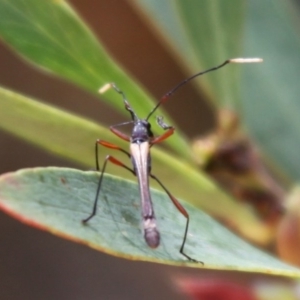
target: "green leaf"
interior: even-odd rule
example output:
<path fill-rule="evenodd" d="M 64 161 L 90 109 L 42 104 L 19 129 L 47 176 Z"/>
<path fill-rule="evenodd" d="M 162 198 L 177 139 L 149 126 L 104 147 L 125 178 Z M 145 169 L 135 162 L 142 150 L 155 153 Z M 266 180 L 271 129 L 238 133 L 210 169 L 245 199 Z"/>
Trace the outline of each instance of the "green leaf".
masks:
<path fill-rule="evenodd" d="M 137 0 L 130 2 L 143 11 L 148 16 L 147 20 L 150 26 L 158 36 L 162 36 L 162 40 L 169 48 L 171 54 L 175 53 L 176 59 L 189 73 L 189 75 L 217 65 L 226 60 L 240 55 L 242 50 L 244 14 L 245 2 L 238 0 L 231 1 L 229 6 L 226 1 L 218 0 L 203 0 L 200 2 L 197 0 L 178 0 L 170 1 Z M 233 107 L 239 99 L 239 71 L 240 67 L 234 66 L 228 66 L 214 74 L 205 75 L 203 78 L 197 80 L 198 86 L 207 93 L 207 96 L 216 104 L 229 107 Z"/>
<path fill-rule="evenodd" d="M 84 172 L 76 170 L 63 168 L 38 168 L 21 170 L 1 176 L 0 181 L 0 208 L 23 222 L 66 238 L 82 243 L 99 250 L 110 254 L 130 259 L 196 267 L 202 267 L 201 264 L 187 262 L 180 254 L 178 250 L 181 244 L 186 221 L 184 217 L 178 212 L 166 195 L 154 190 L 151 191 L 161 234 L 161 245 L 156 251 L 147 247 L 141 234 L 139 200 L 138 189 L 137 185 L 119 178 L 105 175 L 96 216 L 85 225 L 80 222 L 91 213 L 99 175 L 95 172 Z M 285 264 L 251 246 L 231 233 L 216 222 L 209 216 L 185 203 L 184 205 L 190 214 L 190 228 L 185 249 L 186 253 L 205 263 L 205 268 L 248 271 L 295 277 L 300 277 L 300 270 Z"/>
<path fill-rule="evenodd" d="M 104 139 L 109 138 L 113 142 L 119 142 L 120 139 L 111 134 L 109 130 L 91 121 L 82 119 L 78 116 L 71 114 L 21 95 L 2 88 L 0 88 L 0 128 L 53 153 L 85 164 L 90 166 L 94 166 L 94 149 L 93 145 L 97 138 L 101 137 Z"/>
<path fill-rule="evenodd" d="M 126 74 L 113 60 L 79 17 L 65 1 L 15 0 L 0 0 L 0 37 L 21 55 L 32 63 L 57 75 L 73 82 L 95 94 L 101 86 L 109 82 L 114 82 L 123 90 L 139 117 L 146 117 L 154 106 L 154 102 L 147 93 Z M 184 158 L 190 159 L 190 150 L 184 137 L 179 131 L 173 138 L 165 141 Z M 114 91 L 110 91 L 100 97 L 117 108 L 128 117 L 128 113 L 124 108 L 121 96 Z M 174 124 L 170 119 L 167 123 Z"/>
<path fill-rule="evenodd" d="M 90 168 L 95 166 L 94 144 L 97 138 L 103 139 L 116 144 L 124 149 L 128 149 L 128 144 L 114 135 L 106 128 L 87 120 L 42 103 L 0 88 L 0 128 L 9 132 L 51 152 L 86 165 Z M 244 204 L 238 203 L 227 196 L 196 168 L 191 166 L 175 156 L 162 151 L 154 146 L 151 150 L 152 160 L 152 171 L 160 178 L 164 178 L 164 183 L 174 194 L 184 198 L 208 212 L 227 222 L 239 230 L 242 234 L 259 243 L 264 243 L 270 238 L 272 231 L 267 225 L 262 223 L 254 213 Z M 104 160 L 105 156 L 110 153 L 123 161 L 130 166 L 130 160 L 122 153 L 107 149 L 100 149 L 100 163 Z M 133 178 L 131 174 L 122 168 L 116 166 L 114 172 L 121 176 Z M 109 166 L 108 172 L 113 171 Z M 233 220 L 232 214 L 236 216 Z"/>
<path fill-rule="evenodd" d="M 259 66 L 258 70 L 245 68 L 244 73 L 243 95 L 242 99 L 245 117 L 248 127 L 265 152 L 271 159 L 295 181 L 300 181 L 300 161 L 299 156 L 300 134 L 300 120 L 299 116 L 300 108 L 299 96 L 300 92 L 299 77 L 300 62 L 299 57 L 300 48 L 299 17 L 300 12 L 298 4 L 293 1 L 264 1 L 254 0 L 248 2 L 248 9 L 245 38 L 245 47 L 247 54 L 258 55 L 264 58 L 264 63 Z"/>
<path fill-rule="evenodd" d="M 298 75 L 300 67 L 299 56 L 300 47 L 299 22 L 299 5 L 294 1 L 271 0 L 235 1 L 229 5 L 226 1 L 217 1 L 205 0 L 200 2 L 196 0 L 187 1 L 181 0 L 171 1 L 135 0 L 134 3 L 148 15 L 148 21 L 154 30 L 162 36 L 171 53 L 175 52 L 177 59 L 191 73 L 196 72 L 195 68 L 201 69 L 215 65 L 227 58 L 242 55 L 246 57 L 262 57 L 265 62 L 259 65 L 248 66 L 229 66 L 214 74 L 202 78 L 199 82 L 216 103 L 239 110 L 245 118 L 246 127 L 262 148 L 268 159 L 277 165 L 281 171 L 285 171 L 293 180 L 298 181 L 300 177 L 300 163 L 298 150 L 300 142 L 300 122 L 299 113 L 300 109 Z M 242 70 L 244 76 L 239 76 L 240 72 L 236 69 Z"/>

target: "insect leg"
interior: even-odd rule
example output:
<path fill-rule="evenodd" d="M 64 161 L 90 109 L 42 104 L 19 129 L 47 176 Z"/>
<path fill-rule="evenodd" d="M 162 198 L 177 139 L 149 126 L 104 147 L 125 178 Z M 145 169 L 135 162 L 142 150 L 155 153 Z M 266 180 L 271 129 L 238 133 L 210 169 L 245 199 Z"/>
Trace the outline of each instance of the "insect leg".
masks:
<path fill-rule="evenodd" d="M 98 151 L 98 145 L 101 145 L 107 148 L 114 149 L 114 150 L 118 150 L 124 153 L 130 158 L 131 156 L 129 152 L 123 149 L 117 145 L 113 144 L 103 140 L 96 140 L 95 147 L 95 152 L 96 166 L 96 170 L 98 171 L 100 170 L 99 166 Z"/>
<path fill-rule="evenodd" d="M 130 136 L 127 135 L 116 129 L 115 130 L 116 125 L 114 126 L 110 126 L 110 130 L 116 135 L 120 138 L 124 140 L 129 142 L 130 140 Z M 132 121 L 128 122 L 121 124 L 118 125 L 128 124 L 126 123 L 132 123 Z"/>
<path fill-rule="evenodd" d="M 162 142 L 174 133 L 175 129 L 173 126 L 167 125 L 167 124 L 163 122 L 163 117 L 159 116 L 158 116 L 156 120 L 157 120 L 158 125 L 165 130 L 168 130 L 165 133 L 159 136 L 154 138 L 151 142 L 151 145 Z"/>
<path fill-rule="evenodd" d="M 106 167 L 108 161 L 109 161 L 128 170 L 129 171 L 134 175 L 136 175 L 134 171 L 129 167 L 127 166 L 117 159 L 110 155 L 107 155 L 105 159 L 98 183 L 96 194 L 95 198 L 92 213 L 85 219 L 81 221 L 84 223 L 85 223 L 89 221 L 92 217 L 96 215 L 97 205 L 100 192 L 102 183 L 103 177 Z M 131 155 L 124 150 L 120 148 L 113 148 L 121 151 L 124 152 L 130 156 Z M 107 143 L 107 144 L 111 146 L 115 146 L 115 145 Z M 101 145 L 108 146 L 106 145 L 105 145 L 101 143 Z M 113 147 L 108 147 L 111 148 Z"/>
<path fill-rule="evenodd" d="M 183 239 L 182 244 L 180 248 L 179 252 L 189 260 L 195 262 L 203 264 L 205 263 L 198 261 L 192 258 L 184 252 L 184 248 L 187 236 L 189 225 L 189 215 L 186 210 L 174 196 L 173 198 L 173 196 L 162 183 L 155 175 L 151 174 L 150 173 L 150 177 L 156 180 L 165 191 L 168 195 L 171 200 L 180 213 L 186 218 L 186 225 Z"/>

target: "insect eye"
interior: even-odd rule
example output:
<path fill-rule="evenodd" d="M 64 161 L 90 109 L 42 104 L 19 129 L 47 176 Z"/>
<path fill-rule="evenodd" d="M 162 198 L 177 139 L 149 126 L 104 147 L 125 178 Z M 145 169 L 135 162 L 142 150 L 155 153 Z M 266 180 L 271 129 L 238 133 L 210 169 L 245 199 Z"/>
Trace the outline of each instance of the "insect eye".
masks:
<path fill-rule="evenodd" d="M 151 127 L 151 125 L 148 121 L 144 120 L 143 119 L 143 124 L 145 127 L 145 129 L 146 127 L 148 131 Z"/>

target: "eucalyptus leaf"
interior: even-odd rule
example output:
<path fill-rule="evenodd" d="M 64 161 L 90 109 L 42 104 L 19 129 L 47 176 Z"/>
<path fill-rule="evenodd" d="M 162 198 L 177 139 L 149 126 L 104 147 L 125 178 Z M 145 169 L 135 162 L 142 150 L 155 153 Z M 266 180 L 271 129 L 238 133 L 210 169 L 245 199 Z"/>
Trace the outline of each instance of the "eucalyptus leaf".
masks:
<path fill-rule="evenodd" d="M 299 156 L 300 134 L 300 120 L 299 116 L 300 108 L 299 94 L 300 94 L 299 78 L 300 60 L 299 56 L 300 48 L 300 38 L 299 27 L 300 9 L 296 1 L 264 1 L 254 0 L 248 2 L 248 10 L 245 37 L 245 52 L 264 57 L 264 62 L 257 70 L 244 68 L 243 93 L 242 101 L 243 111 L 247 126 L 251 133 L 261 146 L 265 154 L 284 172 L 295 181 L 300 181 L 300 161 Z"/>
<path fill-rule="evenodd" d="M 136 0 L 132 2 L 148 16 L 147 20 L 155 32 L 159 32 L 171 54 L 175 52 L 177 58 L 185 68 L 194 72 L 201 67 L 210 67 L 225 59 L 235 56 L 254 57 L 260 57 L 264 59 L 264 63 L 260 65 L 246 66 L 229 66 L 216 74 L 209 75 L 197 81 L 215 103 L 238 110 L 244 119 L 246 128 L 256 140 L 267 158 L 276 166 L 279 171 L 288 175 L 295 181 L 299 180 L 300 176 L 299 144 L 300 128 L 298 113 L 300 111 L 298 75 L 300 66 L 299 54 L 300 48 L 299 21 L 300 10 L 298 2 L 290 0 L 284 1 L 276 0 L 259 1 L 261 0 L 229 2 L 223 1 L 190 1 L 178 0 L 165 2 L 148 0 Z"/>
<path fill-rule="evenodd" d="M 230 6 L 227 1 L 217 0 L 204 0 L 200 1 L 194 0 L 187 1 L 183 0 L 166 1 L 152 0 L 134 0 L 131 3 L 149 17 L 146 19 L 155 33 L 162 37 L 161 41 L 165 43 L 171 54 L 175 54 L 176 58 L 189 73 L 191 75 L 200 71 L 217 65 L 230 58 L 240 56 L 242 52 L 243 40 L 243 33 L 245 9 L 245 1 L 235 0 L 230 2 Z M 216 104 L 233 108 L 239 99 L 239 73 L 241 66 L 228 66 L 215 74 L 211 74 L 197 80 L 198 87 L 207 94 L 208 99 L 212 100 L 214 104 Z"/>
<path fill-rule="evenodd" d="M 97 95 L 98 89 L 108 82 L 115 82 L 124 92 L 138 115 L 143 118 L 147 116 L 154 106 L 155 101 L 127 74 L 121 68 L 110 56 L 91 31 L 66 1 L 14 0 L 0 0 L 0 38 L 25 59 L 39 67 L 51 72 L 80 86 Z M 178 130 L 177 135 L 165 142 L 186 159 L 190 159 L 190 150 L 184 137 Z M 121 96 L 114 91 L 109 91 L 100 97 L 112 105 L 128 116 L 128 112 L 124 108 Z M 168 120 L 167 122 L 175 125 L 173 121 Z M 166 118 L 167 114 L 163 113 Z"/>
<path fill-rule="evenodd" d="M 138 189 L 137 185 L 126 180 L 110 176 L 105 176 L 102 187 L 96 216 L 85 225 L 80 221 L 89 215 L 92 208 L 99 175 L 95 172 L 84 172 L 72 169 L 51 167 L 45 168 L 26 169 L 2 175 L 0 179 L 0 208 L 25 223 L 52 233 L 87 245 L 91 247 L 110 254 L 129 259 L 155 262 L 169 264 L 202 268 L 201 264 L 188 262 L 179 252 L 186 220 L 176 209 L 166 195 L 157 191 L 151 190 L 161 236 L 161 245 L 155 250 L 148 248 L 142 238 L 140 223 L 140 207 Z M 191 219 L 185 250 L 191 256 L 204 262 L 204 268 L 247 271 L 294 277 L 300 277 L 300 269 L 289 266 L 248 244 L 224 228 L 210 217 L 194 207 L 184 203 Z"/>
<path fill-rule="evenodd" d="M 57 155 L 65 157 L 87 165 L 94 168 L 94 147 L 93 145 L 97 138 L 109 139 L 113 142 L 120 142 L 122 146 L 122 141 L 113 135 L 108 129 L 89 120 L 87 120 L 59 109 L 0 87 L 0 128 L 31 143 Z"/>

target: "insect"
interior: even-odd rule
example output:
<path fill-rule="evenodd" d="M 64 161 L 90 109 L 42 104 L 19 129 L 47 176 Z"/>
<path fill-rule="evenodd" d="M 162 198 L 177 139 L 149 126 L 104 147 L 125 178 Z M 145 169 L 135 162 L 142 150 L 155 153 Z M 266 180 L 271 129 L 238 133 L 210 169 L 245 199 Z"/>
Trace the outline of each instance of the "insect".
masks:
<path fill-rule="evenodd" d="M 100 93 L 104 93 L 107 89 L 112 88 L 122 96 L 123 101 L 125 108 L 129 113 L 131 117 L 131 121 L 111 126 L 110 129 L 116 136 L 130 143 L 130 147 L 129 152 L 116 145 L 98 138 L 95 144 L 96 169 L 100 172 L 98 154 L 98 145 L 125 153 L 131 159 L 132 165 L 132 169 L 111 155 L 107 155 L 104 161 L 98 184 L 92 212 L 87 218 L 81 222 L 87 223 L 92 217 L 96 215 L 97 205 L 105 170 L 108 162 L 115 164 L 124 168 L 131 172 L 138 180 L 141 203 L 142 218 L 145 241 L 150 248 L 157 248 L 160 243 L 160 234 L 158 230 L 149 187 L 149 177 L 157 181 L 160 186 L 161 186 L 180 213 L 186 218 L 186 224 L 182 243 L 179 252 L 190 261 L 199 262 L 185 253 L 184 248 L 186 242 L 190 219 L 187 211 L 181 204 L 168 190 L 163 184 L 151 171 L 151 163 L 150 148 L 154 145 L 164 141 L 174 133 L 174 127 L 168 125 L 163 121 L 163 117 L 156 118 L 158 124 L 165 132 L 159 136 L 155 137 L 151 129 L 150 118 L 159 107 L 162 104 L 179 88 L 191 80 L 201 75 L 218 69 L 230 63 L 241 63 L 258 62 L 262 60 L 258 59 L 248 59 L 236 58 L 227 60 L 220 65 L 198 73 L 182 81 L 171 90 L 165 94 L 151 111 L 145 119 L 139 118 L 136 114 L 126 98 L 125 94 L 113 83 L 107 84 L 100 89 Z M 130 137 L 117 129 L 116 127 L 131 123 L 134 125 Z"/>

